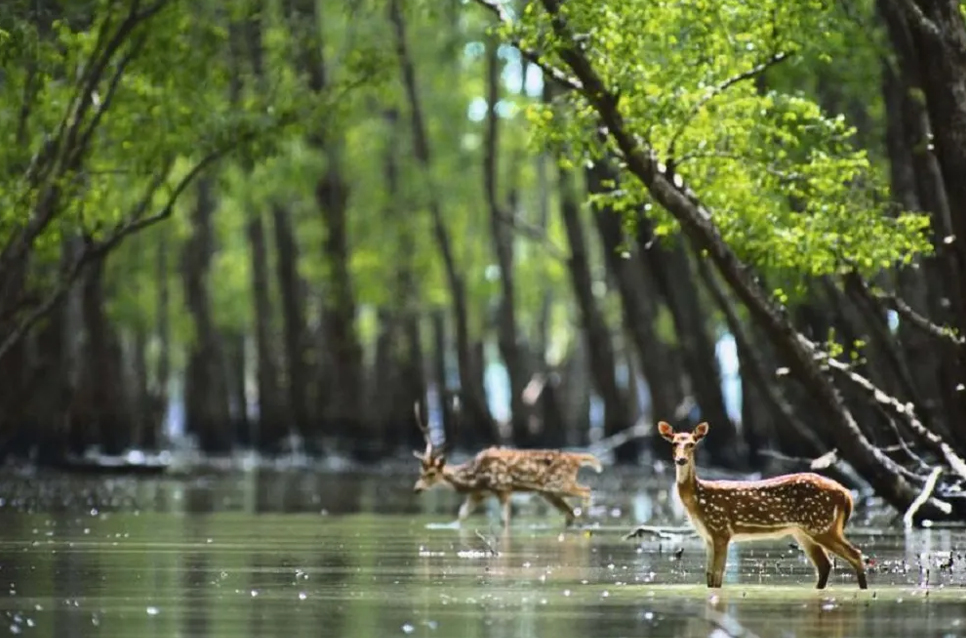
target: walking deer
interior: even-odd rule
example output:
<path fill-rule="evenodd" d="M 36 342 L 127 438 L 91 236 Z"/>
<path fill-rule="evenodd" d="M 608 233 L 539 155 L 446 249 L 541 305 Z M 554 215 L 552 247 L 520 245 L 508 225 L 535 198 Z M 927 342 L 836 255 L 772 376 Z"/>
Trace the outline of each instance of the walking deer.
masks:
<path fill-rule="evenodd" d="M 496 496 L 502 505 L 502 522 L 505 527 L 509 525 L 511 501 L 511 495 L 516 492 L 537 493 L 565 516 L 567 526 L 571 525 L 577 516 L 564 497 L 579 497 L 586 501 L 591 496 L 591 488 L 577 483 L 577 475 L 581 467 L 587 466 L 599 473 L 603 470 L 600 461 L 591 454 L 549 450 L 514 449 L 500 447 L 492 447 L 482 450 L 471 459 L 460 465 L 447 465 L 444 449 L 433 446 L 429 432 L 420 417 L 419 404 L 415 408 L 417 424 L 424 436 L 426 447 L 424 452 L 414 451 L 414 456 L 421 461 L 421 473 L 414 486 L 414 492 L 419 493 L 438 485 L 447 486 L 466 496 L 458 512 L 458 520 L 461 524 L 488 496 Z"/>
<path fill-rule="evenodd" d="M 697 425 L 692 432 L 676 432 L 668 423 L 661 421 L 657 427 L 661 436 L 673 444 L 677 492 L 695 529 L 705 542 L 707 555 L 706 575 L 708 587 L 721 588 L 729 542 L 793 536 L 812 563 L 817 573 L 817 590 L 826 588 L 831 569 L 828 551 L 842 557 L 855 571 L 860 589 L 868 589 L 861 552 L 844 537 L 844 528 L 853 511 L 853 502 L 850 492 L 837 482 L 813 473 L 795 473 L 762 480 L 747 481 L 703 480 L 697 477 L 694 462 L 695 447 L 707 434 L 709 427 L 706 421 Z"/>

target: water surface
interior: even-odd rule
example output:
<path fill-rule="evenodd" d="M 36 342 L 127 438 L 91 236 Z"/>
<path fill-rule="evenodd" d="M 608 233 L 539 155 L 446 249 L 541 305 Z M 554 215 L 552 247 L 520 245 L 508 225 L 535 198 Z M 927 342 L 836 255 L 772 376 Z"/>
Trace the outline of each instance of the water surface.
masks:
<path fill-rule="evenodd" d="M 859 512 L 849 533 L 870 559 L 870 590 L 860 593 L 847 566 L 837 561 L 828 590 L 814 591 L 811 566 L 791 542 L 778 540 L 732 546 L 723 590 L 705 589 L 703 546 L 693 537 L 621 539 L 636 523 L 683 526 L 683 516 L 663 481 L 598 493 L 580 528 L 564 530 L 561 516 L 537 500 L 520 499 L 509 532 L 499 528 L 496 507 L 481 511 L 459 530 L 451 525 L 460 499 L 444 490 L 414 496 L 410 474 L 363 475 L 260 471 L 181 479 L 99 479 L 57 476 L 5 477 L 0 488 L 0 602 L 4 627 L 12 634 L 43 636 L 280 636 L 405 636 L 593 638 L 607 636 L 757 636 L 761 637 L 966 636 L 966 533 L 954 530 L 919 530 L 908 535 L 870 527 Z"/>

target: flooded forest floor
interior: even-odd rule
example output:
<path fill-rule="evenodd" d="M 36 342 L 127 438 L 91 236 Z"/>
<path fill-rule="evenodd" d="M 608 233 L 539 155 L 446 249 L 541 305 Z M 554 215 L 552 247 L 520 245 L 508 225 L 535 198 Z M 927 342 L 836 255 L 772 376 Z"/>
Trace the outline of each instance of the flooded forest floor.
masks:
<path fill-rule="evenodd" d="M 45 472 L 0 475 L 0 566 L 2 626 L 13 634 L 44 636 L 407 636 L 592 638 L 606 636 L 777 636 L 781 637 L 966 636 L 966 530 L 936 527 L 905 532 L 878 508 L 859 507 L 846 531 L 867 557 L 870 589 L 860 592 L 850 569 L 837 560 L 828 590 L 815 591 L 812 567 L 791 539 L 732 544 L 723 589 L 709 591 L 704 585 L 704 548 L 696 536 L 680 534 L 629 540 L 622 537 L 637 525 L 687 526 L 683 511 L 669 491 L 670 479 L 623 474 L 610 480 L 585 479 L 599 491 L 574 528 L 564 529 L 563 517 L 536 498 L 516 498 L 510 530 L 501 529 L 495 502 L 481 509 L 460 528 L 453 525 L 461 498 L 444 489 L 413 495 L 414 473 L 393 469 L 377 473 L 253 470 L 174 477 L 97 477 Z"/>

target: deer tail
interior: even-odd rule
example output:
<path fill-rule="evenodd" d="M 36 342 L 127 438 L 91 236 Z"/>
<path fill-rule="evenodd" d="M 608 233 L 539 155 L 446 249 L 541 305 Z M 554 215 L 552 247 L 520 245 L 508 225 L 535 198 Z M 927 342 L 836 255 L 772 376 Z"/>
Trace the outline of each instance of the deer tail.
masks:
<path fill-rule="evenodd" d="M 844 492 L 843 497 L 837 507 L 836 521 L 832 524 L 837 528 L 839 534 L 843 534 L 847 523 L 853 512 L 854 505 L 852 497 L 848 492 Z"/>
<path fill-rule="evenodd" d="M 846 494 L 842 508 L 843 509 L 842 520 L 843 529 L 850 518 L 853 512 L 853 500 L 850 494 Z"/>
<path fill-rule="evenodd" d="M 593 469 L 598 473 L 602 473 L 603 467 L 599 459 L 592 454 L 585 453 L 583 454 L 577 454 L 579 462 L 581 467 L 589 467 Z"/>

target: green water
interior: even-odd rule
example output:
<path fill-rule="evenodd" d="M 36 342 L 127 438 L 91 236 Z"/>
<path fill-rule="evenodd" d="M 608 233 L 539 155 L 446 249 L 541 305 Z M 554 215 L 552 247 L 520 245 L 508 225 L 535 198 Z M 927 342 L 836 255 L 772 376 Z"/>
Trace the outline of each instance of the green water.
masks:
<path fill-rule="evenodd" d="M 461 530 L 451 526 L 460 499 L 442 490 L 414 496 L 409 475 L 363 476 L 257 472 L 190 479 L 84 479 L 68 477 L 4 478 L 0 486 L 0 631 L 27 636 L 232 636 L 405 636 L 593 638 L 607 636 L 793 637 L 886 636 L 966 636 L 966 532 L 934 529 L 905 534 L 866 527 L 859 513 L 850 535 L 873 561 L 869 590 L 860 593 L 849 570 L 838 561 L 828 590 L 815 591 L 811 566 L 788 541 L 771 541 L 733 546 L 722 591 L 704 588 L 704 550 L 694 538 L 622 540 L 621 535 L 638 523 L 681 525 L 684 519 L 662 483 L 635 491 L 625 488 L 599 492 L 582 528 L 564 531 L 561 516 L 538 501 L 520 500 L 508 533 L 498 527 L 495 508 L 477 513 Z"/>

